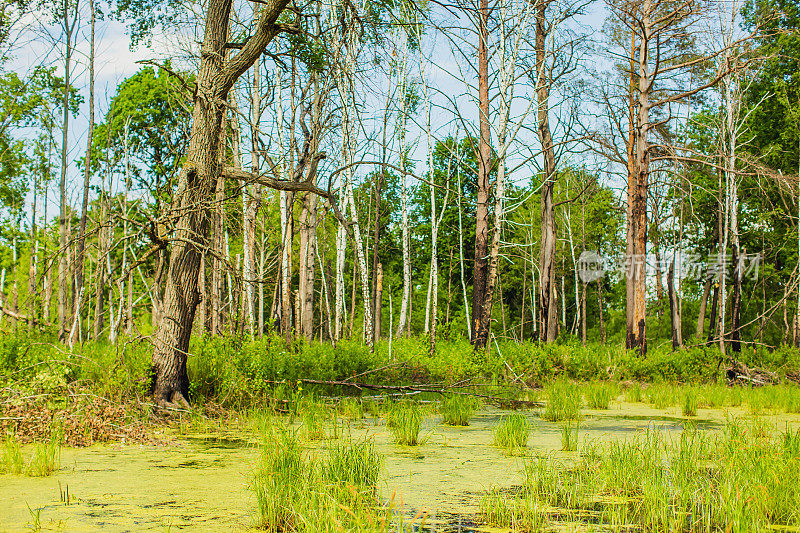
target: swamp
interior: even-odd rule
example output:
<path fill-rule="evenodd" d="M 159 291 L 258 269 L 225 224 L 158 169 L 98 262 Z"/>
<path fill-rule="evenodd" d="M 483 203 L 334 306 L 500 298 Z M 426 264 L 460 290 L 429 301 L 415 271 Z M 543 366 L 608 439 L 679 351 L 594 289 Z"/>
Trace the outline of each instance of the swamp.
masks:
<path fill-rule="evenodd" d="M 83 532 L 454 533 L 612 532 L 617 533 L 703 533 L 800 532 L 800 0 L 0 0 L 0 532 L 45 531 Z"/>
<path fill-rule="evenodd" d="M 658 356 L 627 359 L 626 350 L 598 347 L 586 350 L 578 346 L 511 352 L 489 352 L 483 366 L 509 361 L 539 386 L 500 380 L 413 381 L 422 368 L 433 377 L 452 367 L 435 366 L 420 341 L 402 342 L 393 349 L 417 351 L 418 358 L 368 367 L 389 354 L 382 344 L 373 355 L 356 343 L 337 346 L 329 371 L 338 376 L 345 367 L 351 374 L 334 382 L 291 376 L 277 381 L 274 371 L 230 373 L 241 361 L 231 361 L 225 348 L 234 346 L 257 361 L 291 358 L 300 368 L 326 347 L 310 345 L 291 355 L 277 338 L 257 349 L 234 339 L 209 339 L 192 346 L 218 369 L 215 375 L 199 381 L 200 357 L 191 357 L 189 367 L 196 382 L 205 385 L 205 399 L 189 408 L 154 415 L 147 402 L 136 398 L 143 388 L 132 371 L 147 358 L 147 346 L 127 346 L 116 376 L 106 373 L 97 362 L 52 349 L 39 361 L 49 370 L 36 372 L 37 391 L 15 399 L 11 391 L 22 382 L 7 382 L 3 421 L 6 435 L 0 456 L 0 531 L 442 531 L 484 532 L 581 531 L 727 531 L 792 530 L 800 524 L 800 387 L 792 382 L 756 386 L 750 381 L 729 382 L 722 372 L 718 381 L 665 381 Z M 543 357 L 569 370 L 565 375 L 529 373 Z M 456 342 L 446 349 L 470 366 L 468 346 Z M 118 397 L 120 410 L 104 410 L 96 404 Z M 611 362 L 617 368 L 610 377 L 602 365 Z M 95 347 L 95 356 L 107 356 L 107 347 Z M 39 415 L 49 408 L 49 426 Z M 30 373 L 29 363 L 16 372 Z"/>

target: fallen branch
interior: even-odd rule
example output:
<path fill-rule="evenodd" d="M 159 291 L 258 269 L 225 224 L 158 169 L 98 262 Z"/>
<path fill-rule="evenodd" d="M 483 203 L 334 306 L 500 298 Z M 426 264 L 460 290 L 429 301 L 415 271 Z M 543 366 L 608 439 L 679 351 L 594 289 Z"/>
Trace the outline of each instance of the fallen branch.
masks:
<path fill-rule="evenodd" d="M 377 390 L 398 391 L 412 393 L 417 393 L 428 392 L 442 395 L 453 394 L 477 397 L 502 407 L 510 407 L 514 408 L 525 407 L 542 407 L 543 403 L 526 400 L 520 400 L 479 393 L 453 390 L 453 386 L 409 385 L 386 385 L 362 383 L 349 381 L 326 380 L 300 379 L 296 381 L 308 384 L 351 387 L 361 390 Z M 281 381 L 274 381 L 268 380 L 267 383 L 275 384 L 282 383 Z"/>

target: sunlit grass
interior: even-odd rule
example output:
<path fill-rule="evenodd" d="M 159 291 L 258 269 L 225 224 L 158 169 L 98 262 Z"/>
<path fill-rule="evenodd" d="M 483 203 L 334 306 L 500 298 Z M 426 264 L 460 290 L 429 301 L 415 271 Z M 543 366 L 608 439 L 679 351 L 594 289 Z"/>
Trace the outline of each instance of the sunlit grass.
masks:
<path fill-rule="evenodd" d="M 505 494 L 490 490 L 483 498 L 481 508 L 486 523 L 512 528 L 514 518 L 528 516 L 543 508 L 559 509 L 559 514 L 577 517 L 578 521 L 597 529 L 664 532 L 679 531 L 738 531 L 795 530 L 800 524 L 800 430 L 788 428 L 780 433 L 764 419 L 757 418 L 748 422 L 730 418 L 720 431 L 707 433 L 690 424 L 677 436 L 654 428 L 642 431 L 626 439 L 584 443 L 578 463 L 562 462 L 554 455 L 535 456 L 524 463 L 522 488 Z"/>
<path fill-rule="evenodd" d="M 581 398 L 581 394 L 577 385 L 563 380 L 558 380 L 545 385 L 545 392 L 547 399 L 544 412 L 542 414 L 542 418 L 549 421 L 575 420 L 580 418 Z"/>
<path fill-rule="evenodd" d="M 19 442 L 14 434 L 7 434 L 3 442 L 2 459 L 0 462 L 0 473 L 6 473 L 21 474 L 24 469 L 24 460 Z"/>
<path fill-rule="evenodd" d="M 579 424 L 567 422 L 562 425 L 561 438 L 562 447 L 561 450 L 570 452 L 578 450 L 578 436 Z"/>
<path fill-rule="evenodd" d="M 440 410 L 442 416 L 442 420 L 446 425 L 457 426 L 468 426 L 471 418 L 479 405 L 478 401 L 472 396 L 462 395 L 452 395 L 444 398 L 441 403 Z"/>
<path fill-rule="evenodd" d="M 274 432 L 271 440 L 261 448 L 261 455 L 252 482 L 257 504 L 256 525 L 261 529 L 272 532 L 324 533 L 342 531 L 388 531 L 391 517 L 389 510 L 376 499 L 377 489 L 382 470 L 382 459 L 377 453 L 371 440 L 344 439 L 331 445 L 324 456 L 303 452 L 298 435 L 289 431 Z"/>
<path fill-rule="evenodd" d="M 395 442 L 402 445 L 415 446 L 420 444 L 420 434 L 422 417 L 422 409 L 417 402 L 404 402 L 395 403 L 387 414 L 387 422 L 392 432 Z"/>
<path fill-rule="evenodd" d="M 494 430 L 494 443 L 499 447 L 504 449 L 507 453 L 512 454 L 517 453 L 526 447 L 530 431 L 530 424 L 526 416 L 520 413 L 512 413 L 502 416 L 499 423 Z"/>
<path fill-rule="evenodd" d="M 607 383 L 592 383 L 585 388 L 585 398 L 587 407 L 591 409 L 597 409 L 604 410 L 609 409 L 610 402 L 617 397 L 617 389 L 615 385 Z"/>
<path fill-rule="evenodd" d="M 697 391 L 693 388 L 687 388 L 683 391 L 682 410 L 682 415 L 687 416 L 693 417 L 697 415 L 697 410 L 699 401 Z"/>

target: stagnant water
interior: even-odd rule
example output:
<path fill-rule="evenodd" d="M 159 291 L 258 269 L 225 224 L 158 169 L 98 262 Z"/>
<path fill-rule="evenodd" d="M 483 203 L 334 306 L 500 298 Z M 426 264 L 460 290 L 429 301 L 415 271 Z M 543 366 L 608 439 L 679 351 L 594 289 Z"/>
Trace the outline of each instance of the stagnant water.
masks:
<path fill-rule="evenodd" d="M 70 531 L 245 531 L 253 527 L 255 501 L 248 485 L 259 452 L 249 435 L 234 432 L 226 435 L 204 433 L 179 436 L 174 446 L 106 445 L 62 450 L 60 471 L 47 478 L 34 478 L 17 475 L 0 475 L 0 531 L 25 531 L 33 527 L 36 513 L 42 529 Z M 520 483 L 521 458 L 510 457 L 492 445 L 492 429 L 505 411 L 487 407 L 474 416 L 469 427 L 449 427 L 441 424 L 438 414 L 426 418 L 422 433 L 425 442 L 417 447 L 393 445 L 383 420 L 369 417 L 348 424 L 352 436 L 371 436 L 387 461 L 381 494 L 411 516 L 420 511 L 455 530 L 461 521 L 463 532 L 479 529 L 471 525 L 483 491 L 496 487 L 512 487 Z M 640 404 L 621 403 L 606 411 L 583 410 L 579 439 L 619 439 L 652 425 L 673 434 L 682 431 L 685 420 L 677 407 L 659 410 Z M 561 425 L 540 420 L 535 411 L 525 411 L 533 425 L 527 453 L 554 452 L 570 457 L 570 452 L 555 452 L 561 448 Z M 724 421 L 727 412 L 742 414 L 743 410 L 700 409 L 695 422 L 712 432 Z M 779 427 L 800 423 L 800 416 L 780 414 L 767 417 Z M 68 487 L 71 503 L 61 502 Z"/>

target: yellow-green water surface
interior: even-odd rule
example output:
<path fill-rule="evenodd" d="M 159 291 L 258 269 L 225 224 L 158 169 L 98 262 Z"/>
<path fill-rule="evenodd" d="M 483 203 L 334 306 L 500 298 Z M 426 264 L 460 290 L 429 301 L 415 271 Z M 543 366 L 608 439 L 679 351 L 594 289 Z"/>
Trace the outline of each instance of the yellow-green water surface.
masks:
<path fill-rule="evenodd" d="M 37 519 L 43 530 L 82 531 L 244 531 L 252 528 L 255 502 L 248 485 L 258 455 L 257 436 L 232 432 L 234 439 L 222 440 L 199 434 L 180 436 L 172 446 L 111 445 L 62 450 L 60 470 L 47 478 L 34 478 L 17 475 L 0 475 L 0 531 L 30 531 Z M 369 418 L 345 423 L 351 435 L 373 438 L 380 453 L 386 457 L 385 477 L 381 496 L 409 517 L 421 512 L 452 523 L 454 517 L 475 515 L 482 492 L 494 487 L 509 488 L 520 484 L 521 457 L 510 457 L 492 445 L 492 429 L 505 412 L 489 407 L 475 414 L 469 427 L 446 427 L 435 413 L 426 418 L 422 432 L 424 444 L 410 448 L 394 444 L 382 418 Z M 678 408 L 654 409 L 642 404 L 614 403 L 609 411 L 584 410 L 579 435 L 581 444 L 589 440 L 623 439 L 652 425 L 676 436 L 686 423 Z M 561 424 L 542 421 L 535 410 L 525 410 L 533 428 L 525 454 L 552 452 L 568 457 L 577 457 L 576 452 L 561 452 Z M 700 427 L 714 432 L 729 412 L 718 409 L 700 409 L 695 419 Z M 800 415 L 779 414 L 766 417 L 777 426 L 798 425 Z M 324 441 L 307 443 L 312 453 L 325 447 Z M 69 505 L 62 501 L 68 486 L 70 498 Z"/>

